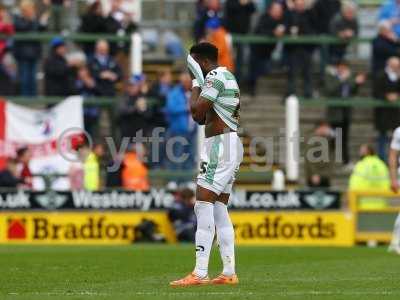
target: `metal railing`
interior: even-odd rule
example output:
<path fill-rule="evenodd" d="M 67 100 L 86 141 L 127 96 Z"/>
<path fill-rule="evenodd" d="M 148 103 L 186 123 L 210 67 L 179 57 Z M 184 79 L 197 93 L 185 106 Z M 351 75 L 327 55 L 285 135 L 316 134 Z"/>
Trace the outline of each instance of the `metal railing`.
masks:
<path fill-rule="evenodd" d="M 393 102 L 393 103 L 373 98 L 365 98 L 359 97 L 342 99 L 338 98 L 326 98 L 308 99 L 299 97 L 301 106 L 310 107 L 322 107 L 320 106 L 329 107 L 347 107 L 370 108 L 384 107 L 391 108 L 400 108 L 400 102 Z"/>
<path fill-rule="evenodd" d="M 347 41 L 330 35 L 318 35 L 296 36 L 286 36 L 279 38 L 253 34 L 235 34 L 232 36 L 234 42 L 250 44 L 274 44 L 278 42 L 281 42 L 285 44 L 299 44 L 322 45 L 326 45 L 350 43 L 358 44 L 371 42 L 373 38 L 365 37 L 360 37 L 351 39 Z M 49 41 L 56 36 L 61 36 L 68 40 L 78 42 L 94 42 L 100 39 L 104 39 L 115 42 L 119 41 L 130 42 L 130 35 L 99 34 L 79 33 L 67 33 L 45 32 L 41 33 L 33 32 L 31 33 L 17 33 L 11 36 L 1 34 L 0 38 L 12 39 L 18 41 L 36 41 L 45 42 Z"/>

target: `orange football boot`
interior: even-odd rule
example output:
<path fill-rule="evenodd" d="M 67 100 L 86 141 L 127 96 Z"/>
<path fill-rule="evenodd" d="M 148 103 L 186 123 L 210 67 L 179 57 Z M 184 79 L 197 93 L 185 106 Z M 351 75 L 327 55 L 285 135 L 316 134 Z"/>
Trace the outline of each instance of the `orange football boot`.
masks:
<path fill-rule="evenodd" d="M 239 280 L 236 274 L 229 276 L 222 274 L 211 280 L 211 284 L 222 285 L 237 285 L 239 282 Z"/>
<path fill-rule="evenodd" d="M 191 273 L 185 277 L 181 279 L 170 282 L 170 286 L 173 287 L 184 287 L 193 286 L 210 284 L 210 280 L 208 276 L 201 278 L 194 274 L 195 273 Z"/>

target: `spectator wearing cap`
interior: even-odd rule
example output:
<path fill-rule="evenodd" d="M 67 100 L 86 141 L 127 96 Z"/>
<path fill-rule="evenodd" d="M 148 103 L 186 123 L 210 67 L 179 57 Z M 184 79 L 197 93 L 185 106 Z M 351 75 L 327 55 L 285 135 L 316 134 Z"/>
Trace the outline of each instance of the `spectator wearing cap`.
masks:
<path fill-rule="evenodd" d="M 22 96 L 34 96 L 37 94 L 36 73 L 37 63 L 41 56 L 42 49 L 41 47 L 41 43 L 37 41 L 22 41 L 15 41 L 13 49 L 14 49 L 14 56 L 17 62 L 18 70 L 18 78 L 20 85 Z M 34 2 L 30 0 L 23 0 L 20 4 L 20 15 L 15 16 L 14 23 L 15 29 L 17 33 L 32 33 L 44 31 L 46 28 L 49 15 L 46 13 L 39 18 L 37 14 Z"/>
<path fill-rule="evenodd" d="M 168 93 L 165 111 L 168 126 L 167 133 L 167 140 L 176 139 L 176 143 L 170 149 L 172 153 L 167 153 L 167 168 L 174 170 L 191 170 L 194 166 L 196 143 L 196 127 L 190 113 L 191 81 L 190 75 L 186 72 L 180 73 L 179 83 Z M 184 138 L 187 142 L 182 144 L 182 141 L 177 139 L 178 138 Z M 187 159 L 183 159 L 185 155 Z"/>
<path fill-rule="evenodd" d="M 331 61 L 337 61 L 342 60 L 346 52 L 347 45 L 350 40 L 357 37 L 359 29 L 357 18 L 357 10 L 356 6 L 353 2 L 349 1 L 344 1 L 342 7 L 341 12 L 336 15 L 331 22 L 331 33 L 341 39 L 346 44 L 332 46 L 330 50 L 330 57 Z"/>
<path fill-rule="evenodd" d="M 251 20 L 252 16 L 256 11 L 256 7 L 253 0 L 227 0 L 225 3 L 224 20 L 224 24 L 228 32 L 234 34 L 245 34 L 249 33 L 251 24 Z M 241 43 L 234 43 L 233 45 L 235 52 L 236 78 L 239 82 L 242 78 L 242 67 L 244 63 L 245 57 L 245 46 Z"/>
<path fill-rule="evenodd" d="M 359 89 L 359 87 L 366 83 L 366 75 L 361 73 L 355 75 L 351 70 L 349 64 L 345 61 L 339 61 L 332 67 L 327 69 L 325 88 L 325 95 L 328 97 L 347 100 L 356 95 Z M 347 165 L 350 161 L 348 142 L 349 142 L 349 134 L 351 122 L 351 108 L 345 107 L 330 107 L 327 112 L 327 118 L 332 127 L 337 130 L 340 129 L 342 133 L 342 149 L 343 163 Z"/>
<path fill-rule="evenodd" d="M 226 67 L 229 71 L 234 72 L 235 69 L 233 60 L 231 40 L 230 36 L 221 23 L 221 19 L 215 17 L 209 19 L 206 23 L 206 41 L 214 45 L 218 48 L 218 62 L 220 66 Z"/>
<path fill-rule="evenodd" d="M 141 129 L 143 134 L 145 137 L 149 134 L 152 127 L 152 111 L 148 104 L 147 98 L 146 97 L 148 93 L 148 89 L 145 76 L 141 74 L 139 75 L 133 75 L 127 84 L 125 96 L 118 110 L 118 121 L 122 138 L 125 137 L 135 137 Z"/>
<path fill-rule="evenodd" d="M 388 21 L 393 25 L 393 30 L 398 38 L 399 36 L 400 38 L 400 0 L 388 0 L 390 1 L 385 1 L 382 5 L 379 12 L 379 21 L 387 20 Z"/>
<path fill-rule="evenodd" d="M 101 96 L 114 96 L 116 93 L 116 84 L 121 80 L 122 76 L 122 72 L 120 67 L 118 64 L 110 54 L 109 43 L 105 40 L 99 40 L 96 44 L 94 57 L 90 60 L 89 65 L 90 70 L 92 75 L 95 79 L 97 83 L 98 90 Z"/>
<path fill-rule="evenodd" d="M 51 48 L 49 57 L 45 60 L 44 64 L 45 82 L 45 95 L 52 96 L 66 96 L 74 94 L 73 81 L 74 75 L 74 71 L 72 67 L 68 62 L 66 58 L 66 54 L 67 50 L 64 40 L 60 37 L 52 38 L 51 45 L 50 43 Z"/>
<path fill-rule="evenodd" d="M 377 74 L 381 73 L 384 69 L 387 61 L 390 57 L 395 56 L 400 56 L 400 44 L 398 38 L 393 30 L 392 25 L 389 20 L 384 20 L 379 23 L 378 28 L 378 35 L 374 39 L 372 43 L 372 68 L 371 73 L 374 80 Z"/>

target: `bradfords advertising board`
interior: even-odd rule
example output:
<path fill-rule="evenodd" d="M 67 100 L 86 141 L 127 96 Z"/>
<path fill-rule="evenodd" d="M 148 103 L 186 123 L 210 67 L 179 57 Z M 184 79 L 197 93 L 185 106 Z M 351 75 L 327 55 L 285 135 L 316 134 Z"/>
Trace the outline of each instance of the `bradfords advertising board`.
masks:
<path fill-rule="evenodd" d="M 168 242 L 175 242 L 175 235 L 172 227 L 165 212 L 59 212 L 41 213 L 29 212 L 23 213 L 1 212 L 0 217 L 0 243 L 24 244 L 129 244 L 135 241 L 135 228 L 144 218 L 152 221 L 157 224 L 159 230 L 166 238 Z M 236 241 L 238 245 L 282 245 L 337 246 L 352 246 L 354 242 L 354 221 L 351 214 L 323 212 L 319 213 L 301 212 L 297 213 L 287 212 L 283 213 L 251 212 L 232 212 L 231 216 L 235 229 Z"/>
<path fill-rule="evenodd" d="M 278 245 L 298 245 L 333 246 L 352 246 L 354 243 L 354 219 L 352 213 L 338 212 L 323 212 L 319 213 L 315 212 L 287 212 L 283 213 L 275 212 L 270 213 L 254 212 L 231 212 L 231 216 L 235 229 L 236 240 L 238 244 L 255 244 Z"/>
<path fill-rule="evenodd" d="M 174 200 L 174 196 L 170 193 L 163 189 L 152 189 L 147 193 L 116 190 L 97 192 L 80 191 L 74 192 L 57 192 L 53 191 L 43 192 L 16 191 L 14 192 L 0 192 L 0 210 L 30 210 L 34 209 L 67 210 L 75 209 L 84 210 L 98 209 L 105 210 L 135 210 L 148 211 L 154 209 L 165 209 L 169 208 Z M 247 210 L 327 210 L 340 208 L 340 192 L 311 191 L 259 192 L 252 191 L 236 190 L 232 196 L 230 202 L 230 209 Z"/>
<path fill-rule="evenodd" d="M 135 241 L 135 227 L 145 219 L 153 221 L 157 225 L 159 230 L 166 238 L 168 242 L 175 242 L 175 234 L 166 214 L 161 212 L 151 212 L 131 213 L 115 212 L 103 213 L 99 212 L 87 213 L 76 213 L 68 212 L 54 213 L 0 213 L 0 243 L 17 243 L 40 244 L 129 244 Z"/>

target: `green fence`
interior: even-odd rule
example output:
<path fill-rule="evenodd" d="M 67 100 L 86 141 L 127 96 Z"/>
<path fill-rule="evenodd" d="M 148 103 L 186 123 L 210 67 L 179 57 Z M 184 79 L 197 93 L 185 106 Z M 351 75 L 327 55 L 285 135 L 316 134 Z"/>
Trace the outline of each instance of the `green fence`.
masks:
<path fill-rule="evenodd" d="M 383 107 L 392 108 L 400 108 L 400 102 L 389 103 L 389 102 L 378 99 L 370 98 L 348 98 L 344 99 L 336 98 L 320 98 L 308 99 L 299 97 L 301 106 L 308 107 L 346 107 L 369 108 Z"/>
<path fill-rule="evenodd" d="M 311 44 L 318 45 L 341 44 L 346 42 L 355 43 L 369 43 L 373 40 L 370 38 L 355 38 L 348 41 L 345 41 L 334 36 L 326 35 L 293 36 L 286 36 L 279 38 L 250 34 L 236 34 L 232 36 L 234 42 L 250 44 L 273 44 L 279 42 L 287 44 Z M 100 39 L 105 39 L 114 42 L 121 41 L 126 42 L 130 42 L 130 36 L 126 35 L 121 36 L 110 34 L 94 34 L 76 33 L 64 34 L 45 32 L 47 33 L 17 33 L 11 36 L 0 35 L 0 38 L 11 38 L 16 41 L 25 41 L 23 40 L 46 42 L 50 41 L 54 36 L 60 36 L 67 40 L 71 41 L 84 43 L 87 42 L 95 42 Z"/>

